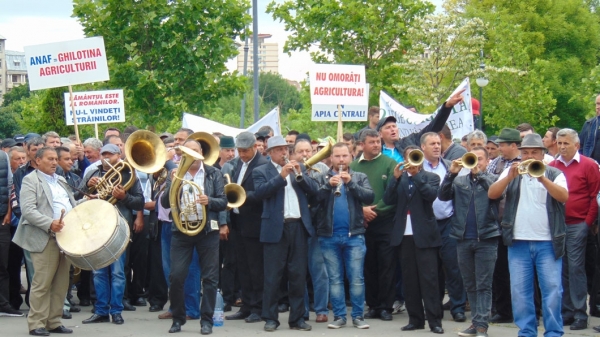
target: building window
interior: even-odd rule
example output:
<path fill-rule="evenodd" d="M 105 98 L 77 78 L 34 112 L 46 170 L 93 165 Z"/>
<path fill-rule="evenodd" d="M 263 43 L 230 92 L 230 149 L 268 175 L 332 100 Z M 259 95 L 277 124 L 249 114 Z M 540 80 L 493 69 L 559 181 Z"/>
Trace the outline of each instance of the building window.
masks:
<path fill-rule="evenodd" d="M 20 61 L 14 61 L 14 65 L 17 67 L 21 66 L 20 65 Z"/>
<path fill-rule="evenodd" d="M 19 82 L 19 75 L 12 75 L 12 82 L 15 83 Z"/>
<path fill-rule="evenodd" d="M 2 63 L 3 65 L 2 59 L 0 59 L 0 70 L 2 67 Z"/>

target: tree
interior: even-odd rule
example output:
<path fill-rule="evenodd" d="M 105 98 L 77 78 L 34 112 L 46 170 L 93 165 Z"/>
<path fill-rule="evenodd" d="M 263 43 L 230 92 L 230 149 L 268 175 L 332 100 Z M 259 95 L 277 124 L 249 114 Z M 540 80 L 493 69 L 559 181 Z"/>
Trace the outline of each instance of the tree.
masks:
<path fill-rule="evenodd" d="M 413 101 L 419 104 L 423 109 L 432 111 L 448 97 L 464 78 L 474 74 L 479 64 L 478 54 L 484 43 L 484 36 L 485 24 L 479 19 L 475 18 L 467 19 L 453 13 L 454 12 L 430 15 L 415 20 L 415 25 L 409 28 L 408 33 L 412 41 L 412 46 L 403 56 L 402 60 L 396 65 L 404 70 L 402 77 L 395 79 L 398 84 L 394 86 L 398 91 L 403 92 Z"/>
<path fill-rule="evenodd" d="M 243 89 L 244 81 L 236 74 L 228 74 L 224 63 L 238 53 L 234 41 L 249 22 L 247 1 L 233 0 L 214 1 L 206 0 L 155 0 L 133 1 L 107 0 L 74 0 L 74 15 L 81 21 L 86 36 L 103 36 L 109 63 L 111 88 L 124 88 L 129 101 L 128 108 L 129 115 L 138 114 L 143 122 L 159 129 L 166 128 L 172 118 L 179 118 L 182 111 L 199 111 L 205 105 L 223 96 Z"/>
<path fill-rule="evenodd" d="M 590 72 L 599 63 L 600 37 L 600 18 L 596 11 L 597 1 L 565 0 L 560 1 L 540 0 L 524 0 L 520 1 L 502 0 L 463 0 L 462 7 L 467 16 L 481 18 L 485 23 L 500 22 L 511 25 L 514 30 L 501 32 L 510 36 L 518 34 L 522 44 L 521 48 L 525 51 L 528 58 L 527 62 L 535 72 L 540 91 L 547 90 L 556 101 L 552 114 L 560 118 L 556 126 L 580 128 L 588 111 L 592 108 L 592 103 L 582 98 L 592 93 L 580 94 L 582 79 L 590 77 Z M 502 39 L 491 39 L 485 50 L 502 50 Z M 494 25 L 489 23 L 487 34 L 490 38 L 496 34 Z M 534 84 L 530 82 L 524 85 Z"/>
<path fill-rule="evenodd" d="M 7 107 L 14 102 L 18 101 L 25 98 L 29 97 L 30 95 L 29 83 L 27 81 L 26 83 L 15 87 L 4 95 L 2 105 L 3 107 Z"/>
<path fill-rule="evenodd" d="M 263 104 L 266 104 L 272 107 L 279 106 L 282 114 L 287 114 L 290 109 L 298 110 L 303 107 L 300 101 L 300 91 L 288 81 L 278 74 L 268 72 L 266 73 L 260 73 L 259 78 L 259 95 Z M 251 86 L 250 80 L 251 76 L 249 76 L 249 86 Z"/>
<path fill-rule="evenodd" d="M 413 25 L 415 20 L 433 11 L 434 7 L 431 3 L 418 0 L 372 0 L 368 1 L 354 0 L 288 0 L 282 3 L 271 2 L 267 8 L 267 12 L 272 14 L 273 18 L 285 22 L 285 29 L 292 33 L 284 45 L 284 52 L 299 50 L 310 51 L 313 62 L 322 63 L 365 64 L 367 80 L 370 84 L 370 100 L 372 104 L 377 104 L 380 90 L 385 90 L 393 94 L 398 94 L 392 86 L 393 80 L 400 77 L 401 69 L 392 65 L 399 61 L 404 51 L 410 48 L 410 37 L 407 30 Z"/>

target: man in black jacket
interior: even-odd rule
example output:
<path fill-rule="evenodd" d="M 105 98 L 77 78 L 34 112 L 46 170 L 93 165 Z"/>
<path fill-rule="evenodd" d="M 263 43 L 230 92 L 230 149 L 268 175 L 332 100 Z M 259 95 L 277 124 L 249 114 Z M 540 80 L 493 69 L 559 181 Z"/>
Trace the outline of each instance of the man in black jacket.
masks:
<path fill-rule="evenodd" d="M 424 328 L 425 318 L 424 314 L 425 310 L 431 331 L 438 334 L 444 334 L 441 323 L 442 315 L 441 306 L 439 300 L 438 275 L 438 252 L 442 242 L 433 211 L 433 203 L 437 196 L 440 184 L 440 178 L 434 173 L 428 172 L 422 169 L 422 165 L 401 169 L 399 163 L 394 170 L 394 178 L 390 180 L 383 199 L 386 204 L 397 206 L 396 215 L 390 243 L 391 246 L 400 246 L 399 251 L 407 311 L 409 315 L 409 324 L 401 328 L 402 331 L 410 331 Z M 417 147 L 409 145 L 405 150 L 404 155 Z"/>
<path fill-rule="evenodd" d="M 331 155 L 332 167 L 330 171 L 316 178 L 320 186 L 317 197 L 321 206 L 317 215 L 317 233 L 329 279 L 330 291 L 330 297 L 334 314 L 334 320 L 328 328 L 340 328 L 346 324 L 346 312 L 344 282 L 344 270 L 349 281 L 350 297 L 352 304 L 352 321 L 354 326 L 360 329 L 365 329 L 370 326 L 363 319 L 365 292 L 363 267 L 366 248 L 364 234 L 365 230 L 362 205 L 372 203 L 374 199 L 374 193 L 368 181 L 366 174 L 359 172 L 350 172 L 348 166 L 352 159 L 348 146 L 342 142 L 333 146 Z"/>
<path fill-rule="evenodd" d="M 219 213 L 227 208 L 227 199 L 224 192 L 224 183 L 221 171 L 205 164 L 200 160 L 196 160 L 189 168 L 182 179 L 192 181 L 203 189 L 202 194 L 194 202 L 206 207 L 206 225 L 197 235 L 189 236 L 175 229 L 171 240 L 171 250 L 170 299 L 173 318 L 173 322 L 169 332 L 174 333 L 181 331 L 181 326 L 186 323 L 186 313 L 184 301 L 184 284 L 193 255 L 194 248 L 197 252 L 202 273 L 202 286 L 203 292 L 201 308 L 201 334 L 206 335 L 212 333 L 213 320 L 219 275 L 218 260 L 220 235 L 227 235 L 228 229 L 226 225 L 219 227 Z M 169 196 L 171 188 L 171 177 L 169 177 L 161 202 L 162 206 L 166 208 L 170 206 Z M 196 140 L 188 140 L 182 145 L 202 155 L 201 145 Z M 184 182 L 181 186 L 190 186 Z M 187 207 L 183 203 L 181 207 Z M 184 193 L 188 193 L 186 188 Z"/>
<path fill-rule="evenodd" d="M 498 210 L 497 201 L 489 199 L 487 194 L 489 187 L 496 181 L 496 176 L 486 171 L 488 160 L 487 151 L 482 147 L 475 147 L 471 151 L 478 159 L 477 165 L 472 168 L 470 174 L 462 176 L 457 176 L 464 165 L 460 159 L 454 160 L 442 183 L 438 196 L 441 201 L 453 201 L 454 213 L 451 218 L 451 224 L 450 237 L 458 240 L 457 253 L 459 265 L 472 312 L 472 323 L 470 327 L 458 333 L 462 336 L 487 336 L 487 332 L 492 300 L 492 287 L 493 275 L 497 254 L 497 239 L 500 235 L 497 218 Z"/>
<path fill-rule="evenodd" d="M 232 182 L 241 185 L 246 193 L 246 200 L 241 207 L 233 209 L 230 214 L 232 228 L 235 233 L 236 243 L 235 247 L 238 272 L 242 289 L 242 306 L 238 312 L 232 315 L 226 316 L 226 320 L 236 320 L 243 319 L 248 323 L 260 322 L 261 318 L 264 278 L 264 268 L 263 245 L 259 240 L 260 234 L 261 215 L 263 211 L 262 200 L 256 197 L 252 170 L 268 163 L 267 158 L 258 153 L 255 135 L 249 132 L 242 132 L 237 136 L 235 145 L 238 151 L 239 157 L 234 159 L 231 163 L 233 165 Z"/>

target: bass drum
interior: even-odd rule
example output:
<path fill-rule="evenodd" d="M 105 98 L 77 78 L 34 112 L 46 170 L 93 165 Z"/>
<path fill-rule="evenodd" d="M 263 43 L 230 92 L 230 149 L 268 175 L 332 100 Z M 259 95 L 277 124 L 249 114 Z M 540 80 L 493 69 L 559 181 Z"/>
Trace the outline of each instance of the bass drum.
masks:
<path fill-rule="evenodd" d="M 56 233 L 56 239 L 59 246 L 74 266 L 87 270 L 98 270 L 111 264 L 123 254 L 130 240 L 130 231 L 127 221 L 121 216 L 116 207 L 104 200 L 95 199 L 84 202 L 72 209 L 64 218 L 65 225 L 61 231 Z"/>

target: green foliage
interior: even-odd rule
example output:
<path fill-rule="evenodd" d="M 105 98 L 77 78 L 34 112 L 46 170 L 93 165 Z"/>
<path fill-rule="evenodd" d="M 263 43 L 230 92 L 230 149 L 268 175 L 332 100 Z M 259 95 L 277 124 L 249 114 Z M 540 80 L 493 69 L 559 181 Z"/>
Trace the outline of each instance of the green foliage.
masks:
<path fill-rule="evenodd" d="M 368 1 L 354 0 L 288 0 L 282 3 L 271 2 L 267 8 L 267 12 L 272 14 L 274 19 L 284 22 L 286 31 L 292 32 L 283 48 L 285 52 L 300 50 L 311 51 L 312 60 L 318 63 L 365 64 L 367 80 L 370 84 L 370 104 L 378 104 L 380 90 L 385 90 L 393 94 L 399 94 L 392 86 L 393 79 L 398 79 L 402 73 L 401 69 L 392 65 L 400 60 L 403 52 L 410 48 L 410 37 L 407 31 L 417 18 L 433 12 L 434 7 L 431 3 L 418 0 L 372 0 Z M 312 51 L 317 47 L 319 51 Z"/>
<path fill-rule="evenodd" d="M 593 110 L 593 103 L 589 99 L 592 92 L 582 93 L 582 79 L 591 79 L 596 76 L 590 72 L 598 64 L 600 47 L 600 18 L 597 12 L 597 0 L 563 0 L 559 1 L 547 0 L 524 0 L 520 1 L 502 0 L 468 0 L 461 1 L 467 16 L 480 18 L 488 24 L 487 36 L 489 40 L 485 50 L 501 52 L 508 40 L 515 38 L 519 41 L 520 48 L 527 56 L 516 61 L 531 73 L 530 77 L 522 78 L 513 87 L 521 87 L 525 90 L 533 84 L 532 93 L 548 98 L 542 101 L 533 100 L 527 109 L 532 112 L 541 106 L 546 107 L 551 106 L 553 119 L 547 121 L 562 127 L 580 128 L 588 112 Z M 500 22 L 511 26 L 510 30 L 499 30 L 494 26 Z M 506 61 L 514 57 L 505 51 L 504 56 Z M 500 125 L 502 117 L 493 117 Z M 488 88 L 483 94 L 486 102 Z M 587 84 L 583 87 L 590 88 L 594 86 Z M 544 127 L 546 123 L 533 126 Z M 489 62 L 494 63 L 496 59 L 492 58 Z M 551 104 L 552 99 L 556 100 L 556 104 Z M 553 118 L 558 117 L 559 121 Z"/>
<path fill-rule="evenodd" d="M 291 109 L 299 110 L 302 107 L 299 90 L 280 75 L 280 74 L 268 73 L 260 73 L 259 78 L 259 96 L 262 104 L 272 107 L 278 106 L 281 109 L 281 113 L 286 114 Z M 252 87 L 251 79 L 252 73 L 249 76 L 248 86 Z"/>
<path fill-rule="evenodd" d="M 439 14 L 429 15 L 415 20 L 415 25 L 409 28 L 408 33 L 412 42 L 412 47 L 404 54 L 402 59 L 397 66 L 403 70 L 403 75 L 394 86 L 399 92 L 405 92 L 412 102 L 425 111 L 432 111 L 448 97 L 464 78 L 473 75 L 479 64 L 479 51 L 483 46 L 485 25 L 479 18 L 466 19 L 452 12 Z"/>
<path fill-rule="evenodd" d="M 30 96 L 29 84 L 27 81 L 25 84 L 17 86 L 12 88 L 12 90 L 3 95 L 3 100 L 2 107 L 7 107 L 14 102 L 21 100 Z"/>
<path fill-rule="evenodd" d="M 111 88 L 125 88 L 127 116 L 140 121 L 139 127 L 152 126 L 159 130 L 167 128 L 173 118 L 180 118 L 182 111 L 200 111 L 206 105 L 227 94 L 238 92 L 244 88 L 243 79 L 234 74 L 226 74 L 225 62 L 238 53 L 234 41 L 249 22 L 248 5 L 245 0 L 225 0 L 221 1 L 199 0 L 175 0 L 171 1 L 157 0 L 131 1 L 109 0 L 74 0 L 74 15 L 82 23 L 86 36 L 103 36 L 109 62 Z"/>

